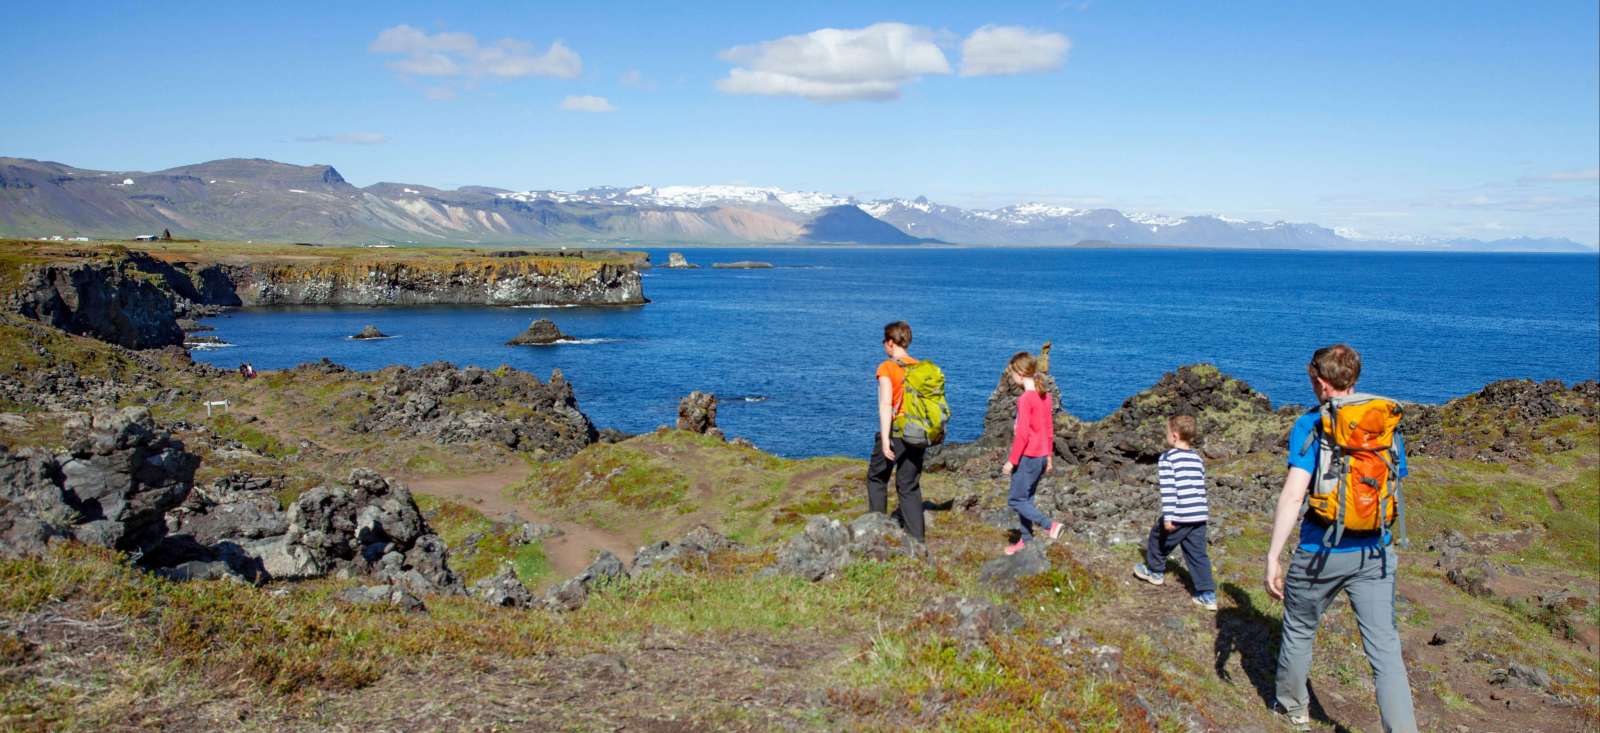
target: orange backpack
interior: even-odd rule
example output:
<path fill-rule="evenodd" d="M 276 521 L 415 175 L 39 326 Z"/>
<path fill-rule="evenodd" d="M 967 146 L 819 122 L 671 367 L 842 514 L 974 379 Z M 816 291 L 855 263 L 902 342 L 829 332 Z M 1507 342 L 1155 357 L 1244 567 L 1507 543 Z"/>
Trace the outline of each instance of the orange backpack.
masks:
<path fill-rule="evenodd" d="M 1318 470 L 1307 499 L 1307 517 L 1314 517 L 1328 527 L 1323 544 L 1337 546 L 1346 529 L 1358 531 L 1387 531 L 1397 525 L 1401 545 L 1405 544 L 1404 509 L 1394 436 L 1404 411 L 1396 401 L 1373 395 L 1357 393 L 1331 399 L 1319 406 L 1320 419 L 1312 435 L 1301 449 L 1303 454 L 1315 440 L 1319 447 Z"/>

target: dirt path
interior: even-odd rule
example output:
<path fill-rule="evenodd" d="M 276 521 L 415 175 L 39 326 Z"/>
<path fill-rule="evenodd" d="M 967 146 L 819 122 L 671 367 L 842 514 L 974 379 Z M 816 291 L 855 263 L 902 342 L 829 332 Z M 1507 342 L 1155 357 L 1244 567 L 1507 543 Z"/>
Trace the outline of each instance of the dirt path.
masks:
<path fill-rule="evenodd" d="M 412 489 L 423 493 L 464 502 L 492 519 L 513 515 L 524 521 L 552 524 L 564 532 L 560 536 L 543 540 L 543 549 L 553 571 L 552 582 L 557 582 L 584 570 L 600 550 L 610 551 L 625 562 L 630 562 L 641 543 L 638 531 L 608 531 L 576 523 L 554 519 L 535 510 L 529 504 L 513 499 L 506 489 L 526 479 L 531 471 L 525 465 L 507 465 L 488 472 L 455 476 L 403 477 L 403 482 Z"/>

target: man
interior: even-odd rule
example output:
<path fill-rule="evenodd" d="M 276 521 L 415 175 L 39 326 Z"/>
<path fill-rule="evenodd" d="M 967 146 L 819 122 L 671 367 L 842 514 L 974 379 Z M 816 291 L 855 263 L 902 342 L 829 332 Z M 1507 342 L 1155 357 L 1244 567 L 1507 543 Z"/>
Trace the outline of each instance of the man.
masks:
<path fill-rule="evenodd" d="M 1309 697 L 1307 683 L 1315 636 L 1322 613 L 1341 590 L 1347 594 L 1357 620 L 1365 652 L 1371 666 L 1384 730 L 1393 733 L 1417 732 L 1411 692 L 1402 655 L 1394 608 L 1396 558 L 1387 529 L 1356 531 L 1346 529 L 1331 546 L 1329 529 L 1309 513 L 1302 523 L 1299 541 L 1285 576 L 1279 559 L 1320 467 L 1320 411 L 1313 410 L 1296 420 L 1289 437 L 1288 472 L 1276 509 L 1264 580 L 1268 594 L 1284 603 L 1281 643 L 1277 670 L 1276 697 L 1282 713 L 1300 730 L 1309 730 Z M 1361 366 L 1359 354 L 1348 345 L 1340 344 L 1316 350 L 1308 367 L 1310 381 L 1319 403 L 1353 394 Z M 1397 431 L 1394 435 L 1395 472 L 1400 478 L 1406 474 L 1403 441 Z"/>
<path fill-rule="evenodd" d="M 917 362 L 907 351 L 912 339 L 911 327 L 905 321 L 897 321 L 884 326 L 882 345 L 886 358 L 876 370 L 878 418 L 878 429 L 868 467 L 867 486 L 870 512 L 887 513 L 887 485 L 890 475 L 894 474 L 898 498 L 898 504 L 894 515 L 909 535 L 920 541 L 924 539 L 923 502 L 920 490 L 920 478 L 925 452 L 923 448 L 908 445 L 899 437 L 893 434 L 892 423 L 904 410 L 904 390 L 906 366 Z"/>

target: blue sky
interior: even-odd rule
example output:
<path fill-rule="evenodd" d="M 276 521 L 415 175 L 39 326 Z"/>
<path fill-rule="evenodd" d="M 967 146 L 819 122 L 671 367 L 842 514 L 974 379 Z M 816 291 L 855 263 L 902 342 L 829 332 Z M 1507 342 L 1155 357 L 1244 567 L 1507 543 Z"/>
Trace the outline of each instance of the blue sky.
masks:
<path fill-rule="evenodd" d="M 1082 1 L 1030 3 L 697 3 L 691 11 L 660 3 L 72 3 L 7 3 L 0 7 L 1 77 L 0 153 L 112 170 L 152 170 L 221 157 L 261 157 L 298 163 L 331 163 L 358 186 L 384 180 L 441 186 L 572 189 L 598 185 L 742 183 L 877 197 L 921 195 L 955 205 L 990 207 L 1032 201 L 1172 214 L 1211 213 L 1265 220 L 1310 221 L 1372 235 L 1563 236 L 1593 245 L 1600 240 L 1600 24 L 1595 2 L 1280 3 L 1173 3 Z M 836 54 L 842 46 L 815 32 L 830 27 L 869 44 L 868 52 Z"/>

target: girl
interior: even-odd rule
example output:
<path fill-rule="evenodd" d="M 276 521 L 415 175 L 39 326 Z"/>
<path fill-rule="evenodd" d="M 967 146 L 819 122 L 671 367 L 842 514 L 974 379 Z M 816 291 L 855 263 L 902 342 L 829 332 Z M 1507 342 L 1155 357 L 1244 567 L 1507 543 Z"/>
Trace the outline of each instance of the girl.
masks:
<path fill-rule="evenodd" d="M 1018 399 L 1014 438 L 1002 473 L 1010 477 L 1008 504 L 1019 515 L 1022 531 L 1017 542 L 1004 549 L 1009 556 L 1023 549 L 1026 543 L 1033 540 L 1033 528 L 1037 523 L 1054 541 L 1065 526 L 1043 515 L 1032 500 L 1042 474 L 1053 469 L 1053 411 L 1049 396 L 1039 390 L 1035 380 L 1038 364 L 1029 352 L 1018 352 L 1011 359 L 1007 369 L 1008 377 L 1024 390 Z"/>

